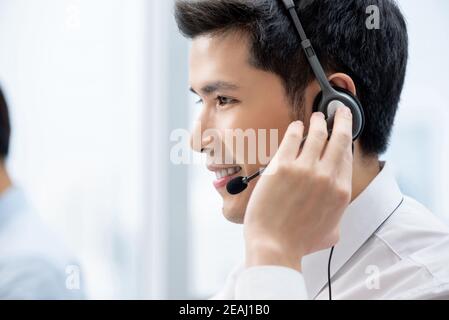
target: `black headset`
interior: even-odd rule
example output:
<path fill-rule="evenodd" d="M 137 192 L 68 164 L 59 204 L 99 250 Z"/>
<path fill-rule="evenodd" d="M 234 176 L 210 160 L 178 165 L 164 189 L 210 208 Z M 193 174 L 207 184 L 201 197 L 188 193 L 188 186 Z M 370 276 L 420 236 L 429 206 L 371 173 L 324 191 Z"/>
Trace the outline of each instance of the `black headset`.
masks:
<path fill-rule="evenodd" d="M 281 0 L 289 13 L 292 19 L 300 38 L 302 47 L 321 89 L 321 91 L 316 98 L 314 102 L 314 112 L 322 112 L 328 121 L 330 127 L 327 129 L 332 129 L 336 108 L 335 100 L 341 102 L 351 110 L 353 117 L 353 141 L 360 137 L 363 131 L 365 123 L 365 118 L 362 106 L 359 100 L 350 92 L 342 88 L 332 86 L 327 78 L 322 66 L 313 48 L 313 47 L 304 30 L 297 12 L 296 11 L 296 6 L 293 0 Z"/>

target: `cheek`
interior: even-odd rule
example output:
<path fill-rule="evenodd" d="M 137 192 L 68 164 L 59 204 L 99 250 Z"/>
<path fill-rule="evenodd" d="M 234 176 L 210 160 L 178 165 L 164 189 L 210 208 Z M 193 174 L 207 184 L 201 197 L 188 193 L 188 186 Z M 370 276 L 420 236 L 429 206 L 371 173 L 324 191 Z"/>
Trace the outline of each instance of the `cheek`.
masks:
<path fill-rule="evenodd" d="M 249 166 L 257 165 L 258 166 L 267 166 L 277 151 L 282 141 L 286 131 L 290 123 L 290 119 L 273 119 L 276 117 L 272 117 L 270 122 L 263 118 L 263 121 L 255 121 L 243 123 L 239 128 L 240 132 L 236 131 L 233 139 L 228 138 L 226 141 L 227 149 L 231 151 L 238 163 L 245 164 Z"/>
<path fill-rule="evenodd" d="M 231 109 L 218 114 L 215 123 L 219 125 L 219 130 L 222 135 L 224 151 L 233 158 L 236 163 L 254 165 L 266 165 L 277 150 L 288 126 L 293 120 L 291 116 L 291 110 L 288 104 L 283 104 L 272 99 L 268 99 L 264 101 L 258 98 L 254 100 L 243 103 Z"/>

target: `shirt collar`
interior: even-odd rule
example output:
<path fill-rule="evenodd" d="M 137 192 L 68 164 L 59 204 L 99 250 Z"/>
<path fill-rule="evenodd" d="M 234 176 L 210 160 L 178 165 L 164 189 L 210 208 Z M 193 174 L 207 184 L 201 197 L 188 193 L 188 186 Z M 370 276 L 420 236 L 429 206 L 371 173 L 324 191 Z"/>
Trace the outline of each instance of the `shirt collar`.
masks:
<path fill-rule="evenodd" d="M 342 219 L 341 225 L 340 242 L 335 246 L 331 266 L 331 277 L 337 273 L 340 269 L 373 234 L 394 212 L 402 202 L 403 196 L 389 165 L 382 163 L 383 168 L 376 178 L 370 184 L 349 206 L 346 210 Z M 327 272 L 330 250 L 324 250 L 305 257 L 303 260 L 303 271 L 308 291 L 309 298 L 315 298 L 319 293 L 327 284 Z"/>

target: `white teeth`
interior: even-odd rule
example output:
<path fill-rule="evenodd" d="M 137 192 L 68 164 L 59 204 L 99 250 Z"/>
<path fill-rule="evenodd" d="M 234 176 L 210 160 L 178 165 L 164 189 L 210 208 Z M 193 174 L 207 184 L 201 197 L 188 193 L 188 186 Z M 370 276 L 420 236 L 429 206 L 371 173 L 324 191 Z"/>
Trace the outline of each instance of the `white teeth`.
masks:
<path fill-rule="evenodd" d="M 222 169 L 217 171 L 216 172 L 216 177 L 217 179 L 221 179 L 221 178 L 233 175 L 241 170 L 241 167 L 233 167 L 231 168 Z"/>

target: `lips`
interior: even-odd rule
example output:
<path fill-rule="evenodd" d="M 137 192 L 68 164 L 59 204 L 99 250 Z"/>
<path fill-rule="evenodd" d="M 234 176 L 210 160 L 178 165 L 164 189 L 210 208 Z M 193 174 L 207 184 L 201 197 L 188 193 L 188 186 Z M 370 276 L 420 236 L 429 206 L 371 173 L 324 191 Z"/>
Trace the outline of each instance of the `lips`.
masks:
<path fill-rule="evenodd" d="M 235 167 L 219 168 L 210 168 L 208 169 L 216 173 L 216 179 L 213 183 L 215 187 L 215 188 L 219 189 L 225 187 L 229 181 L 230 181 L 243 169 L 239 166 L 233 166 Z"/>

